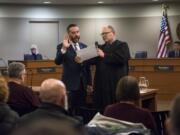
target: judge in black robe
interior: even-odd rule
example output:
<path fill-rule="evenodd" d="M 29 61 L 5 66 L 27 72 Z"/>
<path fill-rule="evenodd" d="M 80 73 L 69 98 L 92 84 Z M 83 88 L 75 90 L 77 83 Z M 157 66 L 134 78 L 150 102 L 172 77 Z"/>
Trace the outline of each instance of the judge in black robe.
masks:
<path fill-rule="evenodd" d="M 128 61 L 130 57 L 129 47 L 128 46 L 126 42 L 123 42 L 115 39 L 115 32 L 113 27 L 108 25 L 108 26 L 103 27 L 102 32 L 102 37 L 105 42 L 102 46 L 99 46 L 97 50 L 99 57 L 92 59 L 90 63 L 92 64 L 92 63 L 96 65 L 96 69 L 94 83 L 94 90 L 93 95 L 94 103 L 97 109 L 102 112 L 106 106 L 110 104 L 115 103 L 116 100 L 115 95 L 116 87 L 118 80 L 122 77 L 128 75 Z"/>

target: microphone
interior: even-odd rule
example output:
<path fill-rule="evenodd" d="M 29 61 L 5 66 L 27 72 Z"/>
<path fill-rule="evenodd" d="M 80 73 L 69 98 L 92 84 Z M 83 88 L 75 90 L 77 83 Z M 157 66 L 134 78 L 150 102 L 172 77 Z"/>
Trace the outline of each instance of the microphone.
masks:
<path fill-rule="evenodd" d="M 99 48 L 99 46 L 98 41 L 95 41 L 95 47 L 98 48 Z"/>
<path fill-rule="evenodd" d="M 47 60 L 50 60 L 48 56 L 47 58 L 47 55 L 42 56 Z"/>

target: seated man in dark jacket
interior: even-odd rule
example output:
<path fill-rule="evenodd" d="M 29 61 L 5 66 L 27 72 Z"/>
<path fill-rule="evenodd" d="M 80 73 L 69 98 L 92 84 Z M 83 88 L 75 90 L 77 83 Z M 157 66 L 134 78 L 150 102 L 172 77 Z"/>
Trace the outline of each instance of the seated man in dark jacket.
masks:
<path fill-rule="evenodd" d="M 30 123 L 31 123 L 34 121 L 39 121 L 45 119 L 53 119 L 61 121 L 68 121 L 74 125 L 74 127 L 81 127 L 81 126 L 80 122 L 69 115 L 67 111 L 66 111 L 68 107 L 67 100 L 66 90 L 65 86 L 61 81 L 54 79 L 47 79 L 42 83 L 41 88 L 39 92 L 40 95 L 39 95 L 42 102 L 41 106 L 33 112 L 30 113 L 25 115 L 22 117 L 17 125 L 18 126 L 24 125 Z"/>
<path fill-rule="evenodd" d="M 173 50 L 169 51 L 168 56 L 170 58 L 180 58 L 180 41 L 175 41 L 177 42 L 174 42 L 173 46 Z"/>
<path fill-rule="evenodd" d="M 6 104 L 9 94 L 7 83 L 3 77 L 0 77 L 0 135 L 8 135 L 11 131 L 15 125 L 18 119 L 19 118 L 17 113 L 11 110 L 9 106 Z"/>
<path fill-rule="evenodd" d="M 24 85 L 26 78 L 26 72 L 25 65 L 19 62 L 13 62 L 9 64 L 8 69 L 8 73 L 9 77 L 8 82 L 9 91 L 10 91 L 8 102 L 9 106 L 20 115 L 20 116 L 35 110 L 39 105 L 40 103 L 39 97 L 34 93 L 32 89 Z"/>
<path fill-rule="evenodd" d="M 33 44 L 32 43 L 30 50 L 31 50 L 31 54 L 24 54 L 24 60 L 42 60 L 43 59 L 41 54 L 38 52 L 38 48 L 37 45 Z"/>

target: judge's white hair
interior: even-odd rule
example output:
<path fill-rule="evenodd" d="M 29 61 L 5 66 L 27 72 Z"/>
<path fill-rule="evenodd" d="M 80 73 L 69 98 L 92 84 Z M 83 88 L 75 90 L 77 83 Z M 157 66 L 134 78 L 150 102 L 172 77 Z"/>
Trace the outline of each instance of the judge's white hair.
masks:
<path fill-rule="evenodd" d="M 36 49 L 36 54 L 38 54 L 39 53 L 38 48 L 36 44 L 32 44 L 30 48 L 31 49 Z"/>

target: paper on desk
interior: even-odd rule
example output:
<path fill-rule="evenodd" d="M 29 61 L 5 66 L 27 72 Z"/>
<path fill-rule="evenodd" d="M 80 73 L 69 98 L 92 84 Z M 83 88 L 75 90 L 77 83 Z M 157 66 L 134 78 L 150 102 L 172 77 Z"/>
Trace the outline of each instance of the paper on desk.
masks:
<path fill-rule="evenodd" d="M 96 47 L 92 45 L 93 46 L 88 46 L 87 48 L 81 49 L 77 51 L 76 50 L 77 56 L 79 56 L 81 58 L 81 62 L 83 62 L 84 61 L 95 57 L 98 56 L 97 52 Z"/>

